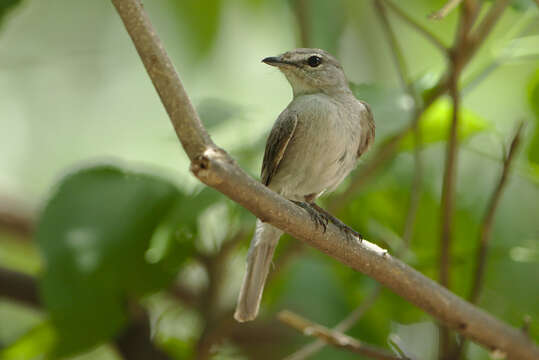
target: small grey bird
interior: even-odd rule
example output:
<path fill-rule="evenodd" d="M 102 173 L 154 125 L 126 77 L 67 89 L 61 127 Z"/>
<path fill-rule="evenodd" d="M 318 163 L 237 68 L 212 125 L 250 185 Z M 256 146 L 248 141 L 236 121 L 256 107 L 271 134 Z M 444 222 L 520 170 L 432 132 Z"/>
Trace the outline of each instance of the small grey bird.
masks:
<path fill-rule="evenodd" d="M 262 60 L 266 64 L 278 67 L 286 77 L 293 89 L 293 100 L 279 116 L 272 129 L 266 145 L 261 174 L 261 181 L 272 190 L 306 209 L 317 222 L 325 226 L 329 220 L 345 230 L 352 231 L 337 219 L 317 206 L 314 202 L 323 192 L 334 190 L 356 165 L 358 159 L 374 141 L 375 129 L 372 113 L 367 103 L 357 100 L 349 88 L 347 80 L 339 62 L 327 52 L 320 49 L 299 48 L 275 57 L 269 57 Z M 282 231 L 257 219 L 255 234 L 250 246 L 247 259 L 247 267 L 240 292 L 234 317 L 239 322 L 251 321 L 257 316 L 264 286 L 274 252 Z"/>

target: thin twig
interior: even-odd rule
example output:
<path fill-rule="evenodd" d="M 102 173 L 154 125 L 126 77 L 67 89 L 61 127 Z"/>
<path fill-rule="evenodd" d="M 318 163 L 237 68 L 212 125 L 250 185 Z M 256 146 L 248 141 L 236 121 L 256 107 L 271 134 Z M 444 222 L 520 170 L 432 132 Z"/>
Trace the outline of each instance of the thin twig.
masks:
<path fill-rule="evenodd" d="M 349 330 L 352 326 L 356 324 L 363 315 L 375 302 L 381 293 L 382 287 L 378 282 L 370 293 L 357 308 L 353 311 L 344 319 L 333 328 L 333 331 L 341 332 L 343 333 Z M 315 354 L 325 346 L 326 342 L 319 339 L 303 347 L 297 351 L 282 360 L 303 360 Z"/>
<path fill-rule="evenodd" d="M 430 15 L 429 14 L 429 19 L 440 20 L 444 18 L 456 7 L 463 1 L 461 0 L 449 0 L 441 9 L 435 12 Z"/>
<path fill-rule="evenodd" d="M 442 189 L 441 212 L 440 259 L 440 283 L 450 289 L 451 249 L 455 190 L 458 150 L 458 120 L 460 101 L 460 95 L 458 83 L 463 70 L 482 43 L 483 43 L 508 4 L 508 0 L 497 0 L 474 32 L 470 33 L 479 11 L 478 5 L 472 0 L 467 0 L 462 8 L 460 20 L 455 37 L 455 43 L 450 52 L 450 68 L 448 77 L 449 89 L 453 104 L 453 113 L 447 149 Z M 440 325 L 440 349 L 439 354 L 441 359 L 448 359 L 453 356 L 452 352 L 455 348 L 452 343 L 449 330 L 446 326 Z"/>
<path fill-rule="evenodd" d="M 397 6 L 390 0 L 383 0 L 386 5 L 397 15 L 417 31 L 421 34 L 429 41 L 443 53 L 447 53 L 447 48 L 440 39 L 429 30 L 414 19 Z"/>
<path fill-rule="evenodd" d="M 5 210 L 0 210 L 0 229 L 7 230 L 22 236 L 24 238 L 30 238 L 33 233 L 34 229 L 34 221 L 28 216 L 24 214 L 15 212 L 10 210 L 11 211 Z"/>
<path fill-rule="evenodd" d="M 37 284 L 34 278 L 31 276 L 4 268 L 0 268 L 0 298 L 4 297 L 15 300 L 29 306 L 36 307 L 40 307 L 40 302 Z"/>
<path fill-rule="evenodd" d="M 228 329 L 235 325 L 235 321 L 222 321 L 219 305 L 220 294 L 228 258 L 229 254 L 236 246 L 247 234 L 243 228 L 228 236 L 224 242 L 219 252 L 211 256 L 201 256 L 199 257 L 206 269 L 209 281 L 204 293 L 200 296 L 198 308 L 203 315 L 204 321 L 204 327 L 202 333 L 197 341 L 196 350 L 197 359 L 203 360 L 211 358 L 211 350 L 214 344 L 222 338 L 226 334 Z M 227 316 L 227 320 L 232 318 Z"/>
<path fill-rule="evenodd" d="M 387 360 L 399 360 L 403 359 L 392 354 L 387 350 L 370 345 L 365 344 L 356 339 L 334 330 L 331 330 L 319 324 L 315 323 L 287 310 L 279 312 L 278 319 L 282 322 L 290 326 L 305 335 L 317 337 L 328 344 L 338 348 L 345 349 L 351 352 L 367 356 L 374 359 Z"/>
<path fill-rule="evenodd" d="M 294 12 L 296 16 L 299 28 L 300 42 L 300 47 L 311 47 L 310 27 L 311 25 L 310 21 L 309 12 L 310 8 L 307 3 L 307 0 L 294 0 Z"/>
<path fill-rule="evenodd" d="M 387 15 L 385 7 L 382 0 L 374 0 L 373 3 L 389 43 L 392 55 L 402 87 L 408 91 L 411 85 L 409 79 L 408 72 L 404 56 L 398 44 L 397 38 L 392 28 Z M 417 99 L 413 96 L 415 92 L 411 90 L 411 94 L 414 98 L 414 102 Z M 418 106 L 417 102 L 414 106 Z"/>
<path fill-rule="evenodd" d="M 479 234 L 473 283 L 468 298 L 472 304 L 477 304 L 479 300 L 480 294 L 483 287 L 483 282 L 487 259 L 488 247 L 491 236 L 492 225 L 495 213 L 500 201 L 511 167 L 512 163 L 521 140 L 524 124 L 522 121 L 518 126 L 507 154 L 504 158 L 502 170 L 499 180 L 492 194 L 486 210 L 484 218 L 481 224 Z M 459 359 L 465 351 L 467 342 L 465 338 L 461 337 L 454 354 L 454 358 Z"/>
<path fill-rule="evenodd" d="M 483 287 L 483 280 L 485 271 L 489 241 L 491 237 L 492 225 L 495 213 L 500 201 L 511 167 L 517 149 L 520 143 L 524 124 L 522 121 L 516 131 L 505 159 L 503 163 L 503 167 L 501 175 L 496 187 L 493 192 L 490 199 L 485 216 L 481 225 L 479 235 L 478 247 L 476 255 L 476 265 L 474 273 L 474 280 L 469 297 L 469 301 L 474 304 L 478 302 L 481 291 Z"/>
<path fill-rule="evenodd" d="M 439 320 L 475 341 L 491 349 L 499 349 L 510 357 L 528 360 L 539 358 L 539 348 L 520 331 L 504 323 L 460 298 L 368 241 L 352 241 L 331 222 L 323 233 L 314 223 L 308 213 L 247 175 L 228 154 L 214 145 L 193 109 L 180 81 L 159 41 L 139 0 L 112 0 L 138 50 L 172 120 L 184 147 L 192 160 L 191 171 L 199 180 L 221 192 L 250 211 L 256 216 L 329 255 L 341 262 L 375 279 L 405 299 L 415 304 Z"/>
<path fill-rule="evenodd" d="M 484 42 L 508 5 L 510 0 L 497 0 L 492 4 L 490 9 L 481 22 L 472 33 L 469 34 L 467 38 L 466 45 L 462 50 L 462 55 L 461 62 L 462 68 L 472 58 L 475 53 Z"/>

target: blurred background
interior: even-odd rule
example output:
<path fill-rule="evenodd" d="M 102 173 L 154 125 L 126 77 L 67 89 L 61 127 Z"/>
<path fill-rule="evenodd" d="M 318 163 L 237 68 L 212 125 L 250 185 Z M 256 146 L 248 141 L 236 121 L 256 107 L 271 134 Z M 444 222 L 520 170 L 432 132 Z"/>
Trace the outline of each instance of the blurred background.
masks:
<path fill-rule="evenodd" d="M 438 359 L 439 339 L 435 320 L 367 277 L 285 235 L 281 241 L 264 295 L 259 319 L 246 325 L 233 322 L 232 314 L 255 221 L 254 216 L 215 191 L 198 184 L 159 99 L 112 4 L 108 1 L 74 1 L 0 0 L 0 359 L 274 359 L 289 356 L 314 340 L 277 321 L 276 314 L 285 308 L 329 328 L 348 318 L 348 334 L 373 345 L 403 353 L 415 359 Z M 373 1 L 361 0 L 157 0 L 143 3 L 212 139 L 231 154 L 243 168 L 258 179 L 266 137 L 276 117 L 291 99 L 291 89 L 279 71 L 261 63 L 261 59 L 301 46 L 325 48 L 340 59 L 356 96 L 372 104 L 377 130 L 375 146 L 335 194 L 327 196 L 320 202 L 353 228 L 434 280 L 439 278 L 440 207 L 446 143 L 452 108 L 449 98 L 441 96 L 421 114 L 419 126 L 413 134 L 409 125 L 417 115 L 413 96 L 402 86 L 381 16 Z M 526 326 L 532 338 L 539 340 L 539 11 L 535 0 L 512 1 L 461 77 L 462 103 L 449 289 L 468 298 L 474 276 L 480 229 L 518 122 L 526 122 L 492 226 L 487 265 L 477 305 L 514 326 Z M 401 49 L 411 89 L 426 97 L 448 68 L 447 59 L 416 27 L 425 28 L 447 46 L 453 44 L 460 11 L 455 9 L 442 20 L 427 19 L 446 1 L 381 2 Z M 358 355 L 329 346 L 288 359 L 353 359 Z M 473 343 L 465 346 L 461 359 L 488 359 L 492 355 Z M 381 161 L 377 155 L 400 133 L 397 147 Z M 479 16 L 487 14 L 492 2 L 485 1 Z"/>

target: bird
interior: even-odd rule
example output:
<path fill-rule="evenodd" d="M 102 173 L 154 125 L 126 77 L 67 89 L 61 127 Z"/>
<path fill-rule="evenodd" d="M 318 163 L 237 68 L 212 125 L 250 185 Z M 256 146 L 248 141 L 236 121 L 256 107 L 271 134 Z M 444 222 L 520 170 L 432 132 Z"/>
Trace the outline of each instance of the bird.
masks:
<path fill-rule="evenodd" d="M 285 76 L 292 88 L 293 99 L 277 118 L 267 139 L 261 173 L 261 181 L 265 186 L 308 211 L 314 220 L 325 227 L 329 221 L 362 240 L 359 235 L 316 204 L 315 200 L 324 193 L 333 191 L 355 167 L 359 158 L 367 151 L 374 141 L 375 127 L 372 110 L 366 102 L 357 99 L 352 92 L 342 67 L 335 57 L 322 49 L 308 48 L 298 48 L 276 56 L 263 58 L 262 62 L 278 68 Z M 270 267 L 274 251 L 283 232 L 270 224 L 257 219 L 255 231 L 248 251 L 246 269 L 239 294 L 234 317 L 239 323 L 254 320 L 258 313 L 265 283 Z"/>

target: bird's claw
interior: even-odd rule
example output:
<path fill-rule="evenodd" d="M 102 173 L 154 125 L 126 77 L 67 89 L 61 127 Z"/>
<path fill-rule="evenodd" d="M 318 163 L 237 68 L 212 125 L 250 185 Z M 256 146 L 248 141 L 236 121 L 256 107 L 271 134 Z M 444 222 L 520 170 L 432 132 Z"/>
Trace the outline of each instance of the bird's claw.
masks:
<path fill-rule="evenodd" d="M 323 228 L 323 232 L 325 233 L 327 229 L 327 226 L 330 220 L 325 214 L 321 213 L 315 209 L 309 204 L 305 202 L 297 201 L 291 201 L 308 212 L 311 218 L 317 227 L 320 226 Z"/>

